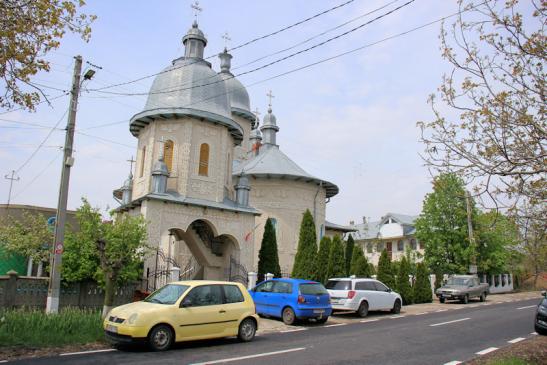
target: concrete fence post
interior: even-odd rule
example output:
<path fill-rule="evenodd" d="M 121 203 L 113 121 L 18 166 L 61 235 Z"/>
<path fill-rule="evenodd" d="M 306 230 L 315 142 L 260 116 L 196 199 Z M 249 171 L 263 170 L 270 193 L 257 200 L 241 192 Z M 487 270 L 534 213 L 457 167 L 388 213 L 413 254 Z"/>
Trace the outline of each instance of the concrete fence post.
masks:
<path fill-rule="evenodd" d="M 248 272 L 248 289 L 250 289 L 256 286 L 257 278 L 257 273 L 255 272 Z"/>
<path fill-rule="evenodd" d="M 180 268 L 176 267 L 172 267 L 170 271 L 170 282 L 177 281 L 179 281 L 180 275 Z"/>
<path fill-rule="evenodd" d="M 15 307 L 16 300 L 17 286 L 18 273 L 13 270 L 11 270 L 7 272 L 7 273 L 9 277 L 6 288 L 6 292 L 4 298 L 4 307 L 7 308 L 11 308 Z"/>
<path fill-rule="evenodd" d="M 266 279 L 264 280 L 270 280 L 274 278 L 274 274 L 270 273 L 267 273 L 265 276 Z"/>

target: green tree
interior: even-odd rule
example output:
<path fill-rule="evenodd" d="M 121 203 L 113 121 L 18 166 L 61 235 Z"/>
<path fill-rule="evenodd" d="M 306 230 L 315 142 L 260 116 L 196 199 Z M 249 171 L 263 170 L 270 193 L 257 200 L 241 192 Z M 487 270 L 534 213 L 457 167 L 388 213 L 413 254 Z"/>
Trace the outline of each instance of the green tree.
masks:
<path fill-rule="evenodd" d="M 401 260 L 399 265 L 399 269 L 397 277 L 397 286 L 396 284 L 397 291 L 401 296 L 403 300 L 403 304 L 406 305 L 412 304 L 413 298 L 412 300 L 413 291 L 409 281 L 410 269 L 410 265 L 408 261 L 404 255 Z"/>
<path fill-rule="evenodd" d="M 50 64 L 44 56 L 50 51 L 56 49 L 60 46 L 60 41 L 67 32 L 78 34 L 85 42 L 89 40 L 91 31 L 90 24 L 96 17 L 83 14 L 78 12 L 78 8 L 85 5 L 84 0 L 2 0 L 0 4 L 0 30 L 0 43 L 2 47 L 0 54 L 0 78 L 3 82 L 5 91 L 0 97 L 0 107 L 11 108 L 16 105 L 33 110 L 42 97 L 47 101 L 47 96 L 42 90 L 40 85 L 32 82 L 31 77 L 42 71 L 49 72 Z"/>
<path fill-rule="evenodd" d="M 377 279 L 382 282 L 386 285 L 391 288 L 395 288 L 395 279 L 394 274 L 392 270 L 392 265 L 390 256 L 388 254 L 387 250 L 383 250 L 379 259 L 377 273 Z"/>
<path fill-rule="evenodd" d="M 94 276 L 105 288 L 105 296 L 103 308 L 103 317 L 107 315 L 113 305 L 113 299 L 116 286 L 126 282 L 136 280 L 142 275 L 141 268 L 143 257 L 147 253 L 146 238 L 146 225 L 142 216 L 131 216 L 127 214 L 117 214 L 112 221 L 103 222 L 98 208 L 92 208 L 88 201 L 83 198 L 83 205 L 78 209 L 77 218 L 82 234 L 78 236 L 70 236 L 69 245 L 70 250 L 75 245 L 86 246 L 79 251 L 85 254 L 79 259 L 77 255 L 66 254 L 67 259 L 63 261 L 62 275 L 72 279 L 84 278 L 92 272 L 94 265 L 98 262 Z M 80 269 L 79 265 L 85 265 L 86 269 Z"/>
<path fill-rule="evenodd" d="M 417 274 L 416 279 L 413 290 L 413 297 L 414 303 L 427 303 L 432 302 L 432 293 L 430 281 L 429 274 L 427 270 L 426 264 L 422 262 L 417 264 Z"/>
<path fill-rule="evenodd" d="M 344 249 L 342 241 L 338 235 L 333 238 L 329 255 L 329 258 L 327 270 L 327 279 L 331 278 L 340 277 L 344 277 L 346 272 L 345 265 Z"/>
<path fill-rule="evenodd" d="M 10 216 L 4 217 L 0 223 L 0 242 L 8 252 L 15 253 L 25 257 L 31 258 L 36 262 L 49 260 L 49 249 L 53 240 L 53 233 L 48 229 L 47 222 L 44 216 L 40 214 L 34 214 L 28 211 L 23 211 L 21 218 L 17 219 Z"/>
<path fill-rule="evenodd" d="M 415 221 L 417 239 L 425 244 L 425 260 L 428 266 L 435 271 L 440 270 L 448 274 L 459 274 L 468 272 L 470 248 L 468 237 L 467 215 L 464 184 L 461 178 L 451 173 L 443 173 L 433 179 L 433 191 L 425 196 L 421 216 Z M 477 212 L 473 206 L 472 211 L 472 220 L 476 222 Z"/>
<path fill-rule="evenodd" d="M 349 274 L 354 248 L 355 245 L 354 240 L 351 234 L 349 234 L 349 236 L 346 242 L 345 258 L 346 264 L 346 276 L 349 276 Z"/>
<path fill-rule="evenodd" d="M 478 271 L 482 273 L 496 274 L 500 274 L 507 271 L 511 257 L 511 251 L 520 244 L 518 227 L 515 221 L 499 212 L 492 210 L 492 211 L 478 214 L 477 219 L 477 230 L 476 234 L 477 238 L 477 255 Z"/>
<path fill-rule="evenodd" d="M 274 274 L 274 277 L 281 277 L 281 271 L 279 263 L 276 235 L 272 221 L 269 217 L 266 222 L 263 236 L 259 253 L 258 274 L 263 278 L 265 274 L 270 273 Z"/>
<path fill-rule="evenodd" d="M 314 221 L 310 211 L 306 209 L 301 223 L 299 237 L 299 241 L 292 272 L 291 277 L 296 278 L 312 280 L 316 277 L 316 268 L 315 261 L 317 253 L 317 245 L 316 230 Z"/>
<path fill-rule="evenodd" d="M 364 254 L 362 249 L 360 246 L 356 246 L 353 251 L 352 261 L 350 267 L 349 275 L 355 275 L 356 277 L 365 278 L 371 276 L 371 265 Z"/>
<path fill-rule="evenodd" d="M 332 243 L 331 239 L 327 236 L 325 236 L 320 240 L 319 250 L 316 261 L 317 275 L 315 280 L 322 283 L 326 283 L 327 279 L 328 279 L 327 275 L 327 271 L 329 259 L 330 251 Z"/>
<path fill-rule="evenodd" d="M 442 271 L 438 265 L 435 272 L 434 270 L 435 280 L 435 287 L 434 285 L 435 290 L 442 286 L 443 284 L 444 273 Z"/>

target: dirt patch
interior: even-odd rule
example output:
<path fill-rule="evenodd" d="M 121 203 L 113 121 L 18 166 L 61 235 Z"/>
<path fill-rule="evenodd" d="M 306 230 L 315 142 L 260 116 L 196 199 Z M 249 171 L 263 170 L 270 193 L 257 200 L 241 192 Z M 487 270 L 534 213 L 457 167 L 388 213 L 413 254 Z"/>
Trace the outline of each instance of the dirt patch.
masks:
<path fill-rule="evenodd" d="M 25 358 L 29 358 L 53 356 L 65 353 L 85 351 L 105 349 L 111 348 L 108 344 L 99 342 L 94 343 L 77 345 L 69 345 L 60 347 L 38 348 L 20 347 L 22 346 L 12 347 L 0 347 L 0 360 L 13 360 Z"/>
<path fill-rule="evenodd" d="M 472 360 L 465 363 L 471 365 L 494 365 L 498 361 L 506 359 L 517 358 L 523 360 L 527 363 L 533 365 L 547 365 L 547 336 L 542 336 L 538 335 L 531 338 L 503 348 L 491 353 Z"/>

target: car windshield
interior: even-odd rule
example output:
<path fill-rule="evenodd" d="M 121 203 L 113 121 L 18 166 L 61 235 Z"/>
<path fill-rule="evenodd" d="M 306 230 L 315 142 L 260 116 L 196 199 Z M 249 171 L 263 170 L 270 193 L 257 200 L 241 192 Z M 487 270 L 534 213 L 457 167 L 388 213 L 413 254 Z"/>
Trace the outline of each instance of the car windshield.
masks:
<path fill-rule="evenodd" d="M 326 285 L 326 288 L 332 290 L 351 290 L 351 281 L 347 280 L 329 280 Z"/>
<path fill-rule="evenodd" d="M 300 293 L 304 295 L 319 295 L 328 294 L 328 293 L 323 285 L 319 283 L 308 283 L 304 284 L 299 284 Z"/>
<path fill-rule="evenodd" d="M 452 277 L 454 278 L 449 278 L 447 282 L 447 285 L 464 286 L 468 285 L 469 279 L 465 278 Z"/>
<path fill-rule="evenodd" d="M 168 284 L 154 292 L 143 300 L 146 302 L 162 304 L 174 304 L 189 287 L 188 285 Z"/>

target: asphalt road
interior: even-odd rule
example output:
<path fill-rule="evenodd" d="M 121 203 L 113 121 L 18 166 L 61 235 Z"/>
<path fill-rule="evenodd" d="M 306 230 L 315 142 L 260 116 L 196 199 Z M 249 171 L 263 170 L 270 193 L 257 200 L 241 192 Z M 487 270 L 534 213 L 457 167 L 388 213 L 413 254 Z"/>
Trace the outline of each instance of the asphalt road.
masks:
<path fill-rule="evenodd" d="M 177 344 L 173 350 L 161 353 L 150 352 L 143 348 L 134 348 L 123 351 L 115 351 L 23 360 L 10 362 L 14 364 L 153 364 L 214 364 L 218 363 L 239 364 L 288 364 L 292 365 L 301 364 L 445 364 L 454 361 L 466 361 L 476 356 L 478 352 L 509 345 L 508 341 L 532 336 L 534 308 L 539 300 L 535 299 L 422 314 L 404 316 L 378 316 L 353 323 L 297 328 L 291 332 L 263 334 L 250 343 L 240 343 L 235 339 L 226 339 Z"/>

